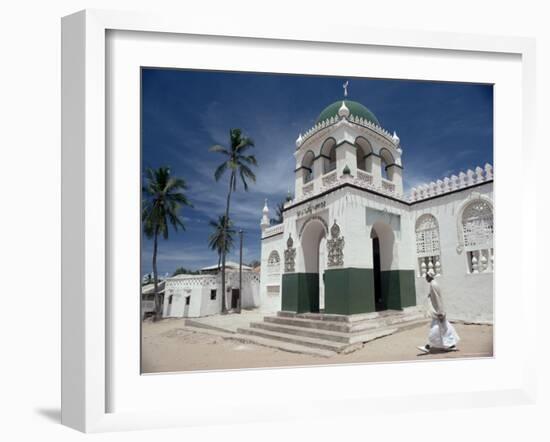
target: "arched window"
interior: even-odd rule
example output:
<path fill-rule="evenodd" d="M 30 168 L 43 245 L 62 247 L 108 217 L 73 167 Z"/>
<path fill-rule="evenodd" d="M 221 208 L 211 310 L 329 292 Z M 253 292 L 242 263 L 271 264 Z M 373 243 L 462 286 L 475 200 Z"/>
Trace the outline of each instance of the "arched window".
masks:
<path fill-rule="evenodd" d="M 304 169 L 303 180 L 305 184 L 313 179 L 313 165 L 315 157 L 312 151 L 308 151 L 304 156 L 302 162 L 302 168 Z"/>
<path fill-rule="evenodd" d="M 321 148 L 321 155 L 323 158 L 323 174 L 326 174 L 336 169 L 336 149 L 335 142 L 334 138 L 329 138 L 325 140 Z"/>
<path fill-rule="evenodd" d="M 474 273 L 491 272 L 493 269 L 493 262 L 494 258 L 493 251 L 493 209 L 489 202 L 482 199 L 477 199 L 466 206 L 463 212 L 461 221 L 464 246 L 466 252 L 468 268 L 469 273 Z"/>
<path fill-rule="evenodd" d="M 268 258 L 268 272 L 271 273 L 279 273 L 280 271 L 280 257 L 279 253 L 275 250 L 273 250 L 270 254 Z"/>
<path fill-rule="evenodd" d="M 381 177 L 389 181 L 393 181 L 393 177 L 392 172 L 389 168 L 391 166 L 395 163 L 393 156 L 388 149 L 384 148 L 379 151 L 381 166 Z"/>
<path fill-rule="evenodd" d="M 424 214 L 418 218 L 415 229 L 416 233 L 416 240 L 418 264 L 418 275 L 424 277 L 427 271 L 431 269 L 438 275 L 441 274 L 440 241 L 438 223 L 434 216 L 430 214 Z"/>
<path fill-rule="evenodd" d="M 371 144 L 366 139 L 362 137 L 358 137 L 355 142 L 356 146 L 356 159 L 357 169 L 362 170 L 366 172 L 372 173 L 372 156 L 369 155 L 373 152 Z"/>

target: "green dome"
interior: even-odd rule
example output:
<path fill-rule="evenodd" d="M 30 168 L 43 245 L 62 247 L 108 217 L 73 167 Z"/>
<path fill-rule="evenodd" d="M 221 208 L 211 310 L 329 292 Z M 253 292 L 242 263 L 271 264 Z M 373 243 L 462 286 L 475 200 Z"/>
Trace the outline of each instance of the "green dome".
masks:
<path fill-rule="evenodd" d="M 381 126 L 377 118 L 370 110 L 360 103 L 353 101 L 348 100 L 344 100 L 346 106 L 349 110 L 351 116 L 359 117 L 369 121 L 379 126 Z M 342 99 L 333 103 L 324 109 L 320 114 L 316 121 L 316 123 L 322 122 L 332 117 L 338 118 L 338 111 L 342 104 Z"/>

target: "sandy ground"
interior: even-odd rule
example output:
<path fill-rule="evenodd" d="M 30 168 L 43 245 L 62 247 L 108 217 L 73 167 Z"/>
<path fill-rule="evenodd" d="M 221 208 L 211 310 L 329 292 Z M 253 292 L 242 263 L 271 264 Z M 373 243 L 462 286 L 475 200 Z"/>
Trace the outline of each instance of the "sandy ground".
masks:
<path fill-rule="evenodd" d="M 493 327 L 488 325 L 476 325 L 454 324 L 461 339 L 458 352 L 430 354 L 423 354 L 415 346 L 425 344 L 428 330 L 427 325 L 394 334 L 365 344 L 361 349 L 349 354 L 339 354 L 329 358 L 293 353 L 206 334 L 185 330 L 183 320 L 177 319 L 167 319 L 154 323 L 144 321 L 142 331 L 142 373 L 201 370 L 294 366 L 399 361 L 470 357 L 489 357 L 493 355 Z"/>

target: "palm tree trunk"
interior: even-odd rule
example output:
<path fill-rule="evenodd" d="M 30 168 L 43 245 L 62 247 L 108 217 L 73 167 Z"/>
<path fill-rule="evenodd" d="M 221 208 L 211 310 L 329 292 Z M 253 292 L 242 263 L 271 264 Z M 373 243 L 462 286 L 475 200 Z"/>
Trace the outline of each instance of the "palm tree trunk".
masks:
<path fill-rule="evenodd" d="M 154 233 L 154 243 L 152 263 L 153 270 L 154 288 L 155 311 L 154 320 L 156 321 L 160 319 L 161 315 L 161 311 L 160 296 L 158 292 L 158 286 L 157 265 L 157 261 L 158 239 L 158 226 Z"/>
<path fill-rule="evenodd" d="M 229 216 L 230 202 L 233 185 L 236 173 L 232 172 L 229 182 L 229 189 L 227 197 L 226 205 L 226 209 L 223 228 L 222 267 L 222 314 L 225 314 L 227 312 L 226 297 L 225 276 L 226 270 L 225 266 L 226 262 L 226 241 L 227 231 Z"/>

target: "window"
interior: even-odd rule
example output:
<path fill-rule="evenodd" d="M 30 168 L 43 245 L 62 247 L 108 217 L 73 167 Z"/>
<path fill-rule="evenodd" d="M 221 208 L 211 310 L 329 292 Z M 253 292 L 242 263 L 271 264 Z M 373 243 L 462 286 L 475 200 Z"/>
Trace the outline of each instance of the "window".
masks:
<path fill-rule="evenodd" d="M 493 211 L 490 203 L 481 199 L 479 199 L 466 206 L 462 215 L 462 231 L 465 251 L 466 251 L 468 270 L 469 273 L 480 273 L 493 271 L 494 256 L 493 253 Z"/>
<path fill-rule="evenodd" d="M 190 305 L 190 302 L 191 296 L 187 296 L 185 299 L 185 305 L 188 305 L 186 306 Z"/>
<path fill-rule="evenodd" d="M 310 182 L 314 177 L 313 174 L 313 166 L 315 158 L 315 156 L 313 152 L 312 151 L 308 151 L 304 156 L 302 162 L 302 168 L 304 169 L 303 176 L 303 182 L 306 183 Z"/>
<path fill-rule="evenodd" d="M 379 151 L 381 166 L 381 174 L 382 178 L 389 181 L 393 181 L 393 170 L 389 168 L 395 164 L 394 158 L 388 149 L 384 148 Z"/>
<path fill-rule="evenodd" d="M 418 265 L 418 275 L 424 277 L 429 269 L 434 270 L 437 276 L 441 274 L 440 244 L 438 224 L 434 216 L 430 214 L 424 214 L 417 219 L 416 226 L 416 241 Z"/>
<path fill-rule="evenodd" d="M 215 289 L 211 289 L 210 294 L 210 300 L 216 300 L 217 294 L 217 290 Z"/>
<path fill-rule="evenodd" d="M 280 257 L 279 253 L 275 250 L 273 250 L 270 254 L 268 258 L 268 265 L 267 267 L 268 273 L 279 273 L 280 271 Z"/>
<path fill-rule="evenodd" d="M 356 148 L 356 159 L 357 169 L 367 172 L 372 173 L 372 159 L 371 155 L 373 152 L 372 146 L 368 140 L 362 137 L 358 137 L 355 142 Z"/>
<path fill-rule="evenodd" d="M 278 285 L 275 285 L 271 286 L 267 286 L 267 294 L 269 295 L 276 296 L 280 294 L 280 286 Z"/>
<path fill-rule="evenodd" d="M 334 138 L 329 138 L 323 142 L 320 152 L 320 154 L 323 158 L 323 174 L 326 174 L 336 169 L 336 143 Z"/>

